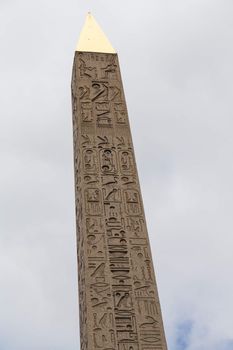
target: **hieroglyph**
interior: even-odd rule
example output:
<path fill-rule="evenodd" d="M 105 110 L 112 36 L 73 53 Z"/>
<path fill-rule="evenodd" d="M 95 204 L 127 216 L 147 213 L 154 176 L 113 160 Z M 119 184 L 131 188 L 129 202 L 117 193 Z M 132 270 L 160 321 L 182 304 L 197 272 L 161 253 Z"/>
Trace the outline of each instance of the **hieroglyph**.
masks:
<path fill-rule="evenodd" d="M 81 344 L 81 350 L 167 350 L 160 307 L 141 196 L 126 106 L 121 79 L 117 54 L 76 52 L 74 60 L 72 86 L 74 149 L 76 198 L 77 234 L 79 281 Z"/>

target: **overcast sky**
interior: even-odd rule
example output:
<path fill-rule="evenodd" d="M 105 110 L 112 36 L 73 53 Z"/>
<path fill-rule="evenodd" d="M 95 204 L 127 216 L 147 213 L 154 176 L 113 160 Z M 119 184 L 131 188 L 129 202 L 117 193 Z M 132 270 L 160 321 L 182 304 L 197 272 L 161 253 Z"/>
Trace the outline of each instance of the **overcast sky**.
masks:
<path fill-rule="evenodd" d="M 169 350 L 233 350 L 233 281 L 232 277 L 233 257 L 233 120 L 233 0 L 130 0 L 124 1 L 92 0 L 0 0 L 0 256 L 0 350 L 79 350 L 75 223 L 70 82 L 74 51 L 87 11 L 91 11 L 118 52 L 132 130 L 157 278 L 162 309 Z"/>

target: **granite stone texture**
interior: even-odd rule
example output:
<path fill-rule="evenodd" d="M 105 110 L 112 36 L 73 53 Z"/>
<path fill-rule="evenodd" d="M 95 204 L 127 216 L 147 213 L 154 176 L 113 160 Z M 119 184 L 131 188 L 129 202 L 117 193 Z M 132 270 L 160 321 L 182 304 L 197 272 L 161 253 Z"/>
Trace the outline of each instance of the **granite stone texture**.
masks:
<path fill-rule="evenodd" d="M 73 127 L 77 233 L 78 275 L 79 285 L 81 350 L 167 350 L 160 306 L 141 195 L 126 105 L 121 78 L 117 54 L 76 52 L 74 60 L 72 82 Z"/>

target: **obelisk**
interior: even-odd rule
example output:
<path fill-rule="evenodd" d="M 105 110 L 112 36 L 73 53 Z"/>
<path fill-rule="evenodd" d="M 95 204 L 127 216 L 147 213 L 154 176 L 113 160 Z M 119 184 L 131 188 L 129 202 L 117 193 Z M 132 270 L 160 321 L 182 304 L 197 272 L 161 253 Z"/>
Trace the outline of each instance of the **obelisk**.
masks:
<path fill-rule="evenodd" d="M 117 54 L 90 13 L 89 12 L 75 53 L 73 69 L 72 84 L 74 154 L 77 231 L 78 273 L 79 286 L 81 350 L 163 350 L 167 349 L 148 236 L 129 123 Z"/>

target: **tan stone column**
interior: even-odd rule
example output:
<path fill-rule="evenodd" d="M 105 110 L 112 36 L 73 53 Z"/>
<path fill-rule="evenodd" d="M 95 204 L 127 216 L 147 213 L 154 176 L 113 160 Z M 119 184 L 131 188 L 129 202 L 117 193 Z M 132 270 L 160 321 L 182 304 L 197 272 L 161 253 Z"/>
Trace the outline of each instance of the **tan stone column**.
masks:
<path fill-rule="evenodd" d="M 163 350 L 167 349 L 148 236 L 129 123 L 117 54 L 91 15 L 88 15 L 74 59 L 72 86 L 74 144 L 78 258 L 81 343 L 81 350 Z"/>

